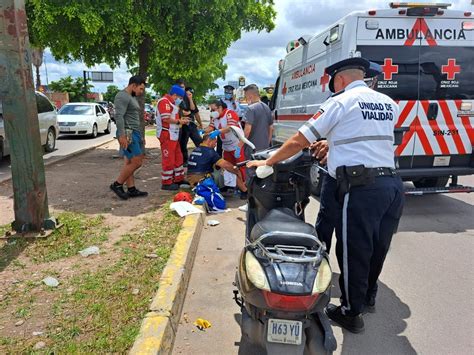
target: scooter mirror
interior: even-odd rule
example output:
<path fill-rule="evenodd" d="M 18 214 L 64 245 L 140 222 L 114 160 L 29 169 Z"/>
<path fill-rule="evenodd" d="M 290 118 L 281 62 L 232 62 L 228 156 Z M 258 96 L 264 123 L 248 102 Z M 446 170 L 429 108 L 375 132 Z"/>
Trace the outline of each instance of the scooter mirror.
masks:
<path fill-rule="evenodd" d="M 258 178 L 263 179 L 273 174 L 274 170 L 273 167 L 265 165 L 266 166 L 259 166 L 256 170 L 256 174 Z"/>

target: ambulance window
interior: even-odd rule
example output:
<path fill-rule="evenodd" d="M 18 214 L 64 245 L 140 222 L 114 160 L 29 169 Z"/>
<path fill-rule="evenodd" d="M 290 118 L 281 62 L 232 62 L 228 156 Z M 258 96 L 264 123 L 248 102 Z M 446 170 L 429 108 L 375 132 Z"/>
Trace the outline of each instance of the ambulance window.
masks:
<path fill-rule="evenodd" d="M 455 47 L 427 46 L 420 49 L 420 99 L 429 99 L 433 100 L 440 99 L 474 99 L 474 47 Z"/>
<path fill-rule="evenodd" d="M 334 27 L 330 30 L 329 41 L 331 44 L 339 39 L 339 25 Z"/>
<path fill-rule="evenodd" d="M 378 91 L 388 95 L 395 100 L 416 100 L 418 97 L 419 48 L 415 47 L 395 46 L 358 46 L 356 50 L 361 52 L 361 56 L 381 65 L 384 71 L 378 76 L 375 88 Z"/>

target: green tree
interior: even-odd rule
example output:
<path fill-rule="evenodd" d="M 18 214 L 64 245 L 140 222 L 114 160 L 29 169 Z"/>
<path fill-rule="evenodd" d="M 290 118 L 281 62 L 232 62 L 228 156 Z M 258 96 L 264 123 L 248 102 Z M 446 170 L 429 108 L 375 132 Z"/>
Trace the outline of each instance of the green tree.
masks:
<path fill-rule="evenodd" d="M 57 80 L 59 81 L 54 81 L 49 84 L 49 89 L 55 92 L 67 92 L 69 95 L 69 102 L 80 102 L 85 101 L 84 96 L 84 81 L 82 77 L 78 77 L 74 79 L 70 76 L 68 76 Z M 87 93 L 91 93 L 91 88 L 94 87 L 90 84 L 87 84 Z"/>
<path fill-rule="evenodd" d="M 106 92 L 103 95 L 104 101 L 114 102 L 114 101 L 116 94 L 121 90 L 115 85 L 108 85 L 107 88 Z"/>
<path fill-rule="evenodd" d="M 136 66 L 132 72 L 149 78 L 156 91 L 165 92 L 177 77 L 183 77 L 196 89 L 196 96 L 203 96 L 207 90 L 215 87 L 213 83 L 218 78 L 224 76 L 226 67 L 223 60 L 229 46 L 240 37 L 242 31 L 259 30 L 273 30 L 276 13 L 273 8 L 273 0 L 191 0 L 174 2 L 163 0 L 112 0 L 90 1 L 63 0 L 59 7 L 57 0 L 29 0 L 28 8 L 29 26 L 37 46 L 50 47 L 55 58 L 67 61 L 81 60 L 90 66 L 104 61 L 113 67 L 119 65 L 121 57 L 125 57 L 128 67 Z"/>

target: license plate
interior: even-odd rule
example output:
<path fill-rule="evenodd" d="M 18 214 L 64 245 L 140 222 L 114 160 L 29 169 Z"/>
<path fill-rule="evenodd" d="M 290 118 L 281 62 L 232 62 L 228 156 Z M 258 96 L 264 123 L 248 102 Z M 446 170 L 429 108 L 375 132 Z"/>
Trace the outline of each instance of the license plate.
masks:
<path fill-rule="evenodd" d="M 60 131 L 66 132 L 69 132 L 71 129 L 68 127 L 62 127 L 61 126 Z"/>
<path fill-rule="evenodd" d="M 439 156 L 434 158 L 433 166 L 449 166 L 450 162 L 450 157 L 448 156 Z"/>
<path fill-rule="evenodd" d="M 302 341 L 302 335 L 303 329 L 301 321 L 295 321 L 276 319 L 269 319 L 268 323 L 267 342 L 289 344 L 296 345 L 300 345 Z"/>

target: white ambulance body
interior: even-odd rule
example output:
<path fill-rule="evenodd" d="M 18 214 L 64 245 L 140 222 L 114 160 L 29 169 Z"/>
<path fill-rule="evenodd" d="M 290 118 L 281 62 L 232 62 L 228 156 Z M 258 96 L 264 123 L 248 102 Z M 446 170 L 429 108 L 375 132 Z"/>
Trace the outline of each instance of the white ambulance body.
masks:
<path fill-rule="evenodd" d="M 361 56 L 381 65 L 384 72 L 378 77 L 374 89 L 386 94 L 400 104 L 400 115 L 395 129 L 396 165 L 404 180 L 412 180 L 418 188 L 433 188 L 445 186 L 449 177 L 453 176 L 453 185 L 457 185 L 457 176 L 474 174 L 474 19 L 471 12 L 447 10 L 448 4 L 419 5 L 403 3 L 392 3 L 390 9 L 353 12 L 319 34 L 312 37 L 304 36 L 299 39 L 300 46 L 289 52 L 280 65 L 280 71 L 271 105 L 275 116 L 275 141 L 282 142 L 295 133 L 298 127 L 313 115 L 331 94 L 328 88 L 329 77 L 324 72 L 326 67 L 345 58 Z"/>

